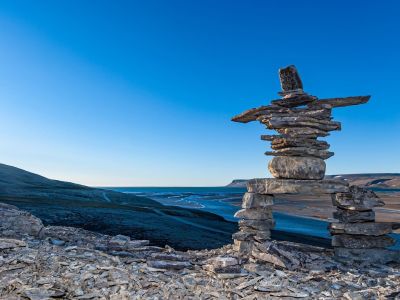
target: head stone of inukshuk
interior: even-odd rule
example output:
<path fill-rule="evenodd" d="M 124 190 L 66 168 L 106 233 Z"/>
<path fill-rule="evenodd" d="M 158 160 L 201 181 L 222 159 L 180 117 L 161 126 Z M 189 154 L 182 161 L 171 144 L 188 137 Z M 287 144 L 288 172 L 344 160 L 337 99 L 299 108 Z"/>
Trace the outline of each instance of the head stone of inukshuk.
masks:
<path fill-rule="evenodd" d="M 340 98 L 320 99 L 304 92 L 302 81 L 295 66 L 291 65 L 278 71 L 282 90 L 278 93 L 282 98 L 271 100 L 271 104 L 248 110 L 234 117 L 232 121 L 246 123 L 253 121 L 258 121 L 270 130 L 274 130 L 276 134 L 260 136 L 262 140 L 271 141 L 271 150 L 264 153 L 273 157 L 267 166 L 273 178 L 251 179 L 247 185 L 248 192 L 243 196 L 242 207 L 235 215 L 239 220 L 240 231 L 233 235 L 235 249 L 241 253 L 254 255 L 261 249 L 271 249 L 269 243 L 271 231 L 275 223 L 272 216 L 272 207 L 275 194 L 302 194 L 306 195 L 331 194 L 333 203 L 338 209 L 334 214 L 337 222 L 330 224 L 330 230 L 333 235 L 333 245 L 338 258 L 349 256 L 354 258 L 377 253 L 366 253 L 392 244 L 393 240 L 387 235 L 390 225 L 375 222 L 373 208 L 383 204 L 374 193 L 354 186 L 349 187 L 346 181 L 338 179 L 324 179 L 326 167 L 325 160 L 334 155 L 328 150 L 330 146 L 326 141 L 320 139 L 329 135 L 331 131 L 341 130 L 341 123 L 332 120 L 332 108 L 362 104 L 368 102 L 370 96 L 360 96 Z M 370 238 L 375 239 L 375 243 L 366 243 Z M 352 254 L 355 250 L 357 255 Z"/>

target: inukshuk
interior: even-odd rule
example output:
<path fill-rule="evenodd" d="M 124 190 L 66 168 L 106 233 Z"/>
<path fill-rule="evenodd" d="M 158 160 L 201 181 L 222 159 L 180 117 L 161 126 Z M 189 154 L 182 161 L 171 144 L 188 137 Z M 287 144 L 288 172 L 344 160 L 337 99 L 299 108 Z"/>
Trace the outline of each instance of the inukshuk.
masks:
<path fill-rule="evenodd" d="M 392 245 L 394 240 L 385 235 L 392 231 L 392 223 L 375 223 L 373 207 L 383 205 L 375 193 L 353 186 L 349 187 L 348 183 L 344 180 L 336 179 L 324 179 L 326 166 L 324 161 L 334 154 L 328 151 L 330 144 L 318 138 L 328 136 L 330 131 L 341 130 L 340 122 L 333 121 L 331 114 L 333 108 L 366 103 L 371 96 L 361 96 L 341 98 L 320 99 L 304 92 L 302 82 L 294 65 L 279 70 L 280 81 L 282 90 L 279 94 L 281 99 L 273 100 L 271 104 L 248 110 L 234 117 L 232 121 L 246 123 L 253 121 L 258 121 L 265 125 L 267 129 L 275 130 L 278 134 L 261 136 L 262 140 L 270 141 L 272 150 L 264 154 L 274 156 L 267 167 L 274 178 L 253 179 L 248 182 L 247 187 L 248 192 L 243 196 L 242 209 L 234 215 L 240 219 L 239 224 L 240 231 L 233 235 L 235 249 L 244 255 L 249 254 L 257 257 L 256 253 L 264 252 L 271 248 L 270 237 L 270 231 L 274 226 L 272 211 L 274 195 L 285 194 L 332 194 L 333 205 L 338 206 L 334 216 L 339 221 L 330 225 L 330 231 L 333 236 L 332 244 L 335 248 L 336 257 L 357 260 L 366 260 L 372 256 L 378 261 L 385 261 L 382 256 L 392 259 L 396 253 L 382 248 Z"/>

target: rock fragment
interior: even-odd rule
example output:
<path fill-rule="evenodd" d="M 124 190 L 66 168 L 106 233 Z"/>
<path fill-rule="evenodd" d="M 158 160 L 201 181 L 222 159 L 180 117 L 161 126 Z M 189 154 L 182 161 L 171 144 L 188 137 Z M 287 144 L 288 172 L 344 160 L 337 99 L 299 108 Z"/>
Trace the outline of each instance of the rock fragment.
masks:
<path fill-rule="evenodd" d="M 241 266 L 237 258 L 228 256 L 218 256 L 207 261 L 203 268 L 208 271 L 212 272 L 216 274 L 236 274 L 241 273 Z"/>
<path fill-rule="evenodd" d="M 323 141 L 316 140 L 310 139 L 301 139 L 297 138 L 281 137 L 277 136 L 270 139 L 272 141 L 271 143 L 271 147 L 273 150 L 277 150 L 286 148 L 297 147 L 304 147 L 312 149 L 321 150 L 325 150 L 329 149 L 329 145 L 327 142 Z M 262 140 L 266 138 L 266 136 L 262 136 Z"/>
<path fill-rule="evenodd" d="M 392 232 L 392 223 L 364 222 L 366 223 L 332 223 L 329 225 L 329 229 L 332 234 L 342 234 L 359 235 L 374 236 L 378 236 L 388 234 Z"/>
<path fill-rule="evenodd" d="M 17 207 L 8 204 L 0 203 L 0 234 L 4 236 L 15 237 L 19 237 L 26 234 L 38 237 L 40 236 L 44 227 L 42 221 L 29 213 L 24 211 L 19 210 Z"/>
<path fill-rule="evenodd" d="M 242 208 L 264 208 L 272 206 L 274 203 L 274 197 L 271 195 L 260 194 L 254 193 L 246 192 L 243 197 L 242 204 Z"/>
<path fill-rule="evenodd" d="M 400 256 L 399 251 L 384 249 L 356 249 L 337 247 L 334 249 L 335 253 L 335 258 L 338 260 L 348 264 L 355 263 L 372 263 L 376 264 L 378 263 L 385 264 L 391 262 L 400 262 Z"/>
<path fill-rule="evenodd" d="M 325 162 L 321 159 L 312 157 L 301 157 L 281 156 L 277 156 L 272 159 L 269 163 L 268 168 L 271 173 L 275 178 L 290 179 L 299 179 L 303 180 L 305 179 L 320 180 L 324 178 L 326 166 Z"/>
<path fill-rule="evenodd" d="M 252 208 L 242 209 L 236 212 L 234 216 L 235 217 L 237 218 L 241 218 L 251 220 L 269 220 L 273 218 L 272 214 L 272 210 L 269 206 L 265 208 Z"/>
<path fill-rule="evenodd" d="M 327 159 L 334 155 L 334 153 L 328 151 L 315 149 L 304 147 L 287 147 L 289 148 L 284 148 L 272 151 L 269 151 L 265 152 L 265 155 L 275 156 L 304 157 L 314 157 L 322 159 Z"/>
<path fill-rule="evenodd" d="M 150 267 L 158 269 L 162 269 L 179 270 L 186 268 L 191 268 L 192 266 L 191 262 L 186 257 L 182 255 L 171 253 L 153 253 L 147 260 L 147 265 Z"/>
<path fill-rule="evenodd" d="M 375 221 L 375 212 L 372 210 L 359 211 L 342 209 L 338 207 L 336 211 L 333 213 L 333 217 L 341 222 L 346 223 L 358 223 Z"/>
<path fill-rule="evenodd" d="M 332 246 L 336 247 L 340 247 L 356 249 L 384 248 L 393 246 L 397 240 L 387 235 L 374 236 L 358 235 L 339 234 L 332 237 Z"/>
<path fill-rule="evenodd" d="M 372 209 L 376 207 L 384 206 L 384 203 L 373 191 L 362 188 L 355 186 L 351 186 L 347 192 L 342 192 L 332 195 L 332 199 L 333 205 L 343 209 L 361 211 L 367 211 Z"/>
<path fill-rule="evenodd" d="M 306 195 L 319 194 L 330 194 L 338 192 L 346 192 L 348 189 L 348 182 L 341 180 L 313 180 L 277 179 L 264 178 L 260 179 L 254 179 L 250 180 L 247 184 L 248 191 L 250 192 L 262 194 L 302 194 Z"/>

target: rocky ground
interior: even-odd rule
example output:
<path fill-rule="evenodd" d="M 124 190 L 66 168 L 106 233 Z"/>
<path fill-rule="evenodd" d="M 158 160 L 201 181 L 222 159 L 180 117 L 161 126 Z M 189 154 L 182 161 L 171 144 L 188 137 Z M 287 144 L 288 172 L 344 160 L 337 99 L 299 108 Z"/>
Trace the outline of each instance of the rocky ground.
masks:
<path fill-rule="evenodd" d="M 286 242 L 274 242 L 274 248 L 286 249 L 286 258 L 293 263 L 285 268 L 255 261 L 247 261 L 239 256 L 230 245 L 218 249 L 181 252 L 167 246 L 163 248 L 149 245 L 149 240 L 133 240 L 125 236 L 109 236 L 71 227 L 43 226 L 41 220 L 10 205 L 0 204 L 0 299 L 137 299 L 293 299 L 297 298 L 312 299 L 400 299 L 400 264 L 382 265 L 348 265 L 334 261 L 330 250 Z"/>

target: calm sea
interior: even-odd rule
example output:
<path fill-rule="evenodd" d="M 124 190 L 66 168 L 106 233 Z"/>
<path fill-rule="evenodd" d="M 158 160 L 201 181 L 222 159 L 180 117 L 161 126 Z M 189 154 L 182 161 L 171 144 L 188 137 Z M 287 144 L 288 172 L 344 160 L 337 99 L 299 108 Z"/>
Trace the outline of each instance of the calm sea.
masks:
<path fill-rule="evenodd" d="M 116 188 L 108 187 L 108 189 L 126 193 L 131 193 L 139 196 L 143 196 L 157 201 L 165 205 L 178 206 L 188 208 L 193 208 L 207 211 L 222 216 L 227 220 L 236 222 L 239 220 L 233 217 L 236 211 L 240 209 L 241 199 L 246 190 L 245 188 L 215 187 L 120 187 Z M 327 228 L 328 222 L 309 218 L 294 216 L 276 212 L 274 216 L 276 223 L 275 229 L 288 232 L 320 237 L 327 238 L 331 238 Z M 398 233 L 395 236 L 398 241 L 395 248 L 400 248 L 400 239 Z"/>

